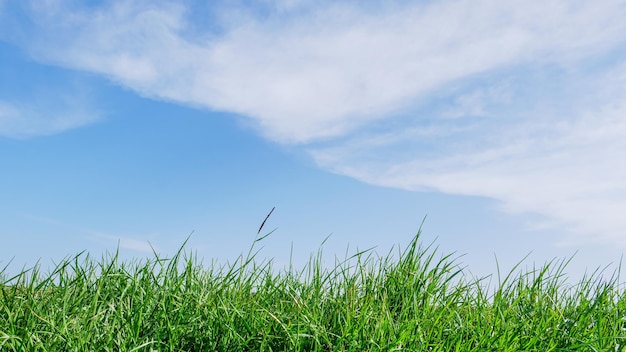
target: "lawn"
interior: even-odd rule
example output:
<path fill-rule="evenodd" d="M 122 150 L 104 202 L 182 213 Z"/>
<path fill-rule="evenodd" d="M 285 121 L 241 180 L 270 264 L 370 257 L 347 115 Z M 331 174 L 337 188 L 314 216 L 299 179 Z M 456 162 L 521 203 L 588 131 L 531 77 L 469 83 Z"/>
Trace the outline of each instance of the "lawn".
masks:
<path fill-rule="evenodd" d="M 270 260 L 258 260 L 255 247 L 262 237 L 255 241 L 248 252 L 232 263 L 206 265 L 182 246 L 178 253 L 169 259 L 160 257 L 123 263 L 115 252 L 96 261 L 85 252 L 66 259 L 44 275 L 38 266 L 4 279 L 0 289 L 0 350 L 5 351 L 622 351 L 626 345 L 626 299 L 617 272 L 609 278 L 592 274 L 575 284 L 567 283 L 565 272 L 568 260 L 552 262 L 535 270 L 523 272 L 516 267 L 510 273 L 486 278 L 475 278 L 451 255 L 439 254 L 432 244 L 422 244 L 419 232 L 406 248 L 381 256 L 372 251 L 359 252 L 337 262 L 331 269 L 321 263 L 321 248 L 303 268 L 276 269 Z"/>

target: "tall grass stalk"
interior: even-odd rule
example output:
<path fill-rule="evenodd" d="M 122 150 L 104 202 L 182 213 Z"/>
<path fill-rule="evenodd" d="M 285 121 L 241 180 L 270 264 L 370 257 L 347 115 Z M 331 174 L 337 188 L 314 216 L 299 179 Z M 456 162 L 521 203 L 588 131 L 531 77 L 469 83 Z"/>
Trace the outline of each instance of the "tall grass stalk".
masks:
<path fill-rule="evenodd" d="M 0 275 L 5 280 L 0 287 L 0 351 L 402 351 L 622 351 L 626 342 L 626 300 L 617 275 L 607 280 L 594 273 L 575 285 L 565 285 L 566 260 L 517 274 L 516 267 L 493 287 L 483 279 L 475 279 L 460 267 L 453 255 L 439 255 L 432 245 L 422 246 L 419 232 L 404 251 L 382 257 L 371 250 L 361 251 L 337 262 L 334 268 L 328 269 L 322 264 L 321 247 L 304 268 L 275 270 L 271 260 L 257 261 L 256 240 L 247 254 L 231 264 L 203 266 L 196 256 L 184 251 L 184 246 L 171 258 L 154 257 L 145 261 L 122 262 L 116 252 L 97 261 L 84 253 L 65 259 L 44 276 L 37 266 L 8 278 L 3 270 Z"/>

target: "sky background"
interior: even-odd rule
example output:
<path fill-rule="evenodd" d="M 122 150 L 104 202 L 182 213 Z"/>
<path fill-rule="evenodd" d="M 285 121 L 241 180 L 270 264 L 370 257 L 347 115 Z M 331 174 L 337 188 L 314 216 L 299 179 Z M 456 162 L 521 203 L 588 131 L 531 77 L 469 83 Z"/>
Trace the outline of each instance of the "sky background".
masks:
<path fill-rule="evenodd" d="M 174 253 L 192 232 L 187 246 L 207 263 L 232 261 L 249 249 L 266 214 L 276 207 L 263 232 L 276 230 L 262 242 L 261 258 L 273 258 L 276 266 L 305 264 L 329 234 L 322 251 L 327 264 L 359 249 L 374 248 L 381 255 L 411 242 L 424 218 L 422 241 L 435 244 L 443 255 L 454 251 L 470 273 L 480 276 L 495 272 L 496 259 L 504 272 L 530 253 L 526 266 L 576 255 L 567 272 L 573 277 L 619 261 L 626 246 L 626 13 L 626 1 L 543 0 L 341 1 L 276 0 L 246 1 L 0 1 L 0 268 L 10 263 L 7 274 L 40 262 L 45 265 L 85 250 L 97 258 L 118 248 L 123 259 L 152 257 L 152 248 L 165 256 Z"/>

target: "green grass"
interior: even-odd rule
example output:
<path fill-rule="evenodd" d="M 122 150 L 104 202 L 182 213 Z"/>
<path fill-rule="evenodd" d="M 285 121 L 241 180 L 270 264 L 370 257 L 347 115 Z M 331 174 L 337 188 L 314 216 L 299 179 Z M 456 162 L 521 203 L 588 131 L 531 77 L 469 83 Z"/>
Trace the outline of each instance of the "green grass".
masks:
<path fill-rule="evenodd" d="M 0 350 L 7 351 L 401 351 L 623 351 L 626 344 L 626 301 L 617 274 L 608 280 L 592 274 L 574 285 L 566 284 L 564 272 L 567 261 L 550 263 L 536 270 L 519 273 L 515 267 L 508 276 L 492 278 L 496 283 L 472 278 L 451 255 L 439 255 L 432 246 L 422 246 L 419 233 L 406 249 L 382 258 L 372 251 L 359 252 L 328 269 L 321 264 L 321 249 L 303 269 L 274 269 L 271 261 L 257 261 L 254 246 L 235 263 L 207 267 L 183 249 L 170 259 L 155 257 L 144 261 L 121 262 L 116 253 L 97 261 L 83 254 L 62 261 L 50 273 L 42 274 L 38 266 L 5 280 L 0 287 Z"/>

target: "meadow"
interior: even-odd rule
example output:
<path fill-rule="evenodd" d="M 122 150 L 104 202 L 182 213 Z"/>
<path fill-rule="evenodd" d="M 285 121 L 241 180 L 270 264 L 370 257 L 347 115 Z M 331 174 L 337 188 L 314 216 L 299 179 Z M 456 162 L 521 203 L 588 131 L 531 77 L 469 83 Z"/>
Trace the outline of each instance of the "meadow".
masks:
<path fill-rule="evenodd" d="M 206 265 L 182 245 L 177 254 L 169 258 L 158 256 L 132 262 L 120 261 L 116 252 L 96 260 L 84 253 L 67 258 L 44 274 L 38 265 L 10 278 L 3 269 L 0 290 L 0 350 L 5 351 L 623 351 L 626 345 L 626 300 L 617 271 L 608 278 L 596 272 L 573 284 L 566 281 L 567 260 L 550 262 L 534 270 L 520 270 L 519 266 L 507 273 L 484 278 L 473 277 L 452 254 L 440 254 L 432 243 L 422 244 L 419 232 L 405 249 L 397 248 L 383 257 L 371 250 L 355 253 L 339 260 L 330 268 L 321 261 L 322 245 L 303 268 L 274 268 L 271 260 L 258 260 L 258 244 L 264 237 L 256 239 L 247 253 L 231 263 Z"/>

